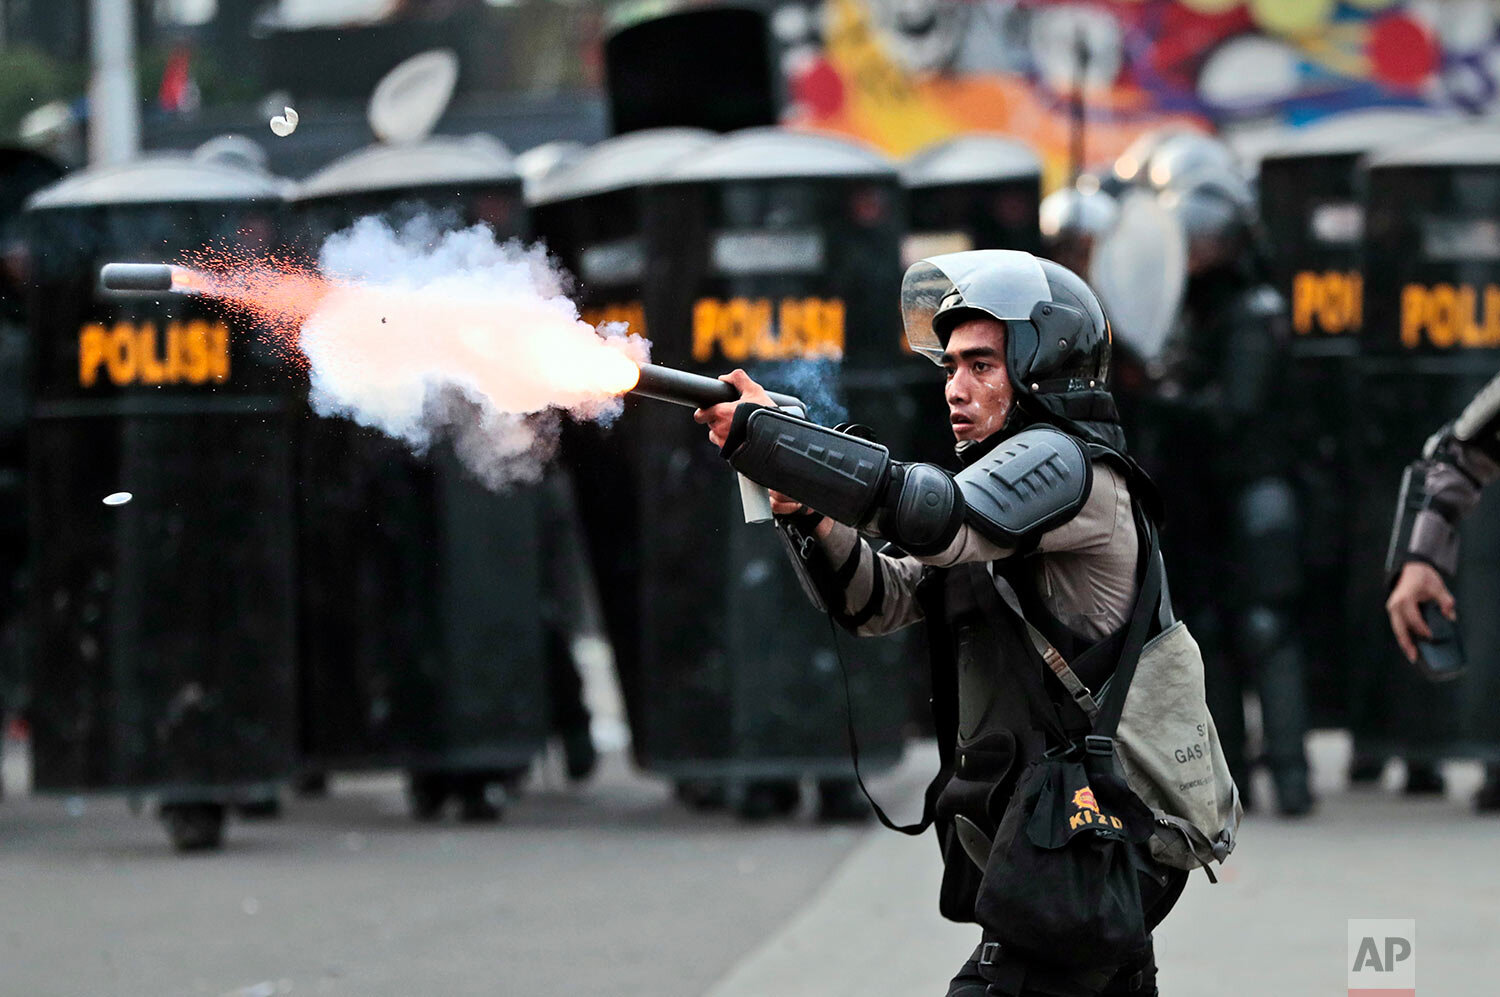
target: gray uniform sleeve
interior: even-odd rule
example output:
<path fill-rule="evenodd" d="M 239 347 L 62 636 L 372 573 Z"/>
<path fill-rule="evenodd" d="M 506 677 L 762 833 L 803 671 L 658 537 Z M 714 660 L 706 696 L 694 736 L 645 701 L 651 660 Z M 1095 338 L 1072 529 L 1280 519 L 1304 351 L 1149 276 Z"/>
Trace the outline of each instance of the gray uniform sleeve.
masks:
<path fill-rule="evenodd" d="M 1479 501 L 1483 488 L 1500 476 L 1500 375 L 1482 389 L 1453 424 L 1445 427 L 1427 441 L 1421 458 L 1410 465 L 1404 483 L 1389 568 L 1394 572 L 1405 561 L 1422 560 L 1451 576 L 1456 573 L 1459 553 L 1458 527 L 1461 521 Z"/>
<path fill-rule="evenodd" d="M 1062 618 L 1102 616 L 1113 624 L 1133 595 L 1134 537 L 1131 531 L 1129 548 L 1115 558 L 1122 536 L 1122 516 L 1125 530 L 1131 529 L 1129 494 L 1122 476 L 1112 469 L 1098 465 L 1087 500 L 1074 516 L 1040 536 L 1034 551 L 1041 556 L 1042 591 Z M 1016 549 L 998 545 L 970 524 L 963 525 L 947 549 L 928 556 L 897 555 L 877 549 L 879 540 L 831 520 L 820 533 L 818 542 L 837 591 L 828 594 L 830 607 L 847 627 L 861 636 L 893 632 L 923 618 L 915 591 L 926 567 L 947 568 L 966 563 L 995 561 L 1016 555 Z M 1121 578 L 1111 570 L 1116 559 L 1121 562 Z"/>

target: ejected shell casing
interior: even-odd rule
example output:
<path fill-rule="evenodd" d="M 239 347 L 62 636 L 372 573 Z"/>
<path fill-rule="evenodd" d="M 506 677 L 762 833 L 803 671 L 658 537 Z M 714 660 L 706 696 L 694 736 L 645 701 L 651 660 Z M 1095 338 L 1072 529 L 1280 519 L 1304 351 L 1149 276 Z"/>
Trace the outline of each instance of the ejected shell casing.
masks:
<path fill-rule="evenodd" d="M 132 263 L 108 263 L 103 266 L 100 275 L 100 283 L 108 291 L 163 291 L 168 292 L 173 290 L 173 267 L 166 264 Z"/>

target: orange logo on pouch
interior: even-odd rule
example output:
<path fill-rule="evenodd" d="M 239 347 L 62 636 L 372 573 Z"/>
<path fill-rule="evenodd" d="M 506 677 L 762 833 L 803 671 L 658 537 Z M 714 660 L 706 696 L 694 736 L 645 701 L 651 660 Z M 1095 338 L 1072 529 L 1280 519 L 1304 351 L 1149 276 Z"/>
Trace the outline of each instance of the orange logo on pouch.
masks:
<path fill-rule="evenodd" d="M 1073 805 L 1076 811 L 1069 819 L 1069 829 L 1073 830 L 1082 827 L 1094 827 L 1118 830 L 1123 829 L 1123 822 L 1117 817 L 1103 814 L 1090 787 L 1086 786 L 1075 791 L 1073 795 Z"/>
<path fill-rule="evenodd" d="M 80 387 L 94 387 L 102 373 L 115 386 L 223 383 L 229 379 L 230 369 L 229 329 L 223 321 L 194 320 L 168 321 L 160 333 L 155 323 L 116 322 L 109 327 L 99 323 L 87 323 L 79 329 L 78 374 Z"/>

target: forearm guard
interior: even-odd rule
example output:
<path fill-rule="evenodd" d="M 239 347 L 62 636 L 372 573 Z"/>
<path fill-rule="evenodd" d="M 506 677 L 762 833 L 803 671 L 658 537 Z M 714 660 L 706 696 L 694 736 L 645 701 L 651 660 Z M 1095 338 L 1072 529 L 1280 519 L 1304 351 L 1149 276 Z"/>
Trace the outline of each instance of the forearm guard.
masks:
<path fill-rule="evenodd" d="M 765 407 L 744 405 L 739 407 L 722 451 L 736 470 L 757 483 L 781 493 L 841 523 L 861 529 L 873 529 L 908 552 L 919 555 L 937 554 L 949 546 L 963 521 L 964 501 L 951 476 L 932 465 L 895 463 L 884 446 Z"/>
<path fill-rule="evenodd" d="M 1386 563 L 1387 578 L 1393 580 L 1407 561 L 1417 560 L 1427 562 L 1449 577 L 1456 573 L 1459 547 L 1458 529 L 1460 521 L 1479 500 L 1484 482 L 1488 479 L 1489 459 L 1454 433 L 1454 427 L 1448 426 L 1430 438 L 1424 449 L 1424 457 L 1407 467 L 1403 476 Z"/>

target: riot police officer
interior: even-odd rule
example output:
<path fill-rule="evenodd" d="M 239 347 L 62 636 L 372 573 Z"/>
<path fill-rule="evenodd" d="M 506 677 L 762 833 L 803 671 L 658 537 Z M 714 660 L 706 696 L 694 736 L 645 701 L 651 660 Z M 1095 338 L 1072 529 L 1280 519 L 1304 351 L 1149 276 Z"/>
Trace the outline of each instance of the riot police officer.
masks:
<path fill-rule="evenodd" d="M 1096 177 L 1085 173 L 1074 185 L 1056 190 L 1040 202 L 1039 221 L 1043 255 L 1077 273 L 1088 273 L 1095 241 L 1112 228 L 1118 215 L 1118 208 L 1114 198 L 1104 191 Z"/>
<path fill-rule="evenodd" d="M 1459 551 L 1458 527 L 1462 518 L 1478 503 L 1483 488 L 1500 476 L 1500 374 L 1480 391 L 1455 421 L 1443 427 L 1427 441 L 1421 457 L 1407 468 L 1404 485 L 1405 498 L 1398 505 L 1386 567 L 1394 584 L 1386 606 L 1393 634 L 1407 659 L 1416 662 L 1418 654 L 1417 641 L 1432 639 L 1433 631 L 1423 616 L 1423 606 L 1432 602 L 1449 621 L 1457 620 L 1456 601 L 1445 580 L 1456 577 Z M 1492 762 L 1485 766 L 1485 780 L 1474 802 L 1480 811 L 1500 811 L 1500 765 Z"/>
<path fill-rule="evenodd" d="M 1253 194 L 1228 148 L 1198 133 L 1176 133 L 1155 144 L 1133 172 L 1180 225 L 1187 246 L 1187 279 L 1177 326 L 1148 367 L 1151 373 L 1141 393 L 1121 398 L 1138 458 L 1169 498 L 1161 540 L 1175 567 L 1173 597 L 1203 650 L 1210 703 L 1235 781 L 1249 802 L 1243 697 L 1250 690 L 1260 697 L 1265 757 L 1282 814 L 1304 815 L 1312 805 L 1304 743 L 1307 724 L 1303 650 L 1296 623 L 1301 595 L 1297 494 L 1286 476 L 1290 461 L 1289 405 L 1276 374 L 1290 339 L 1282 300 L 1265 280 L 1252 222 Z"/>
<path fill-rule="evenodd" d="M 908 344 L 945 368 L 948 415 L 962 469 L 956 476 L 933 465 L 890 463 L 882 447 L 787 416 L 740 370 L 724 378 L 741 390 L 741 400 L 695 413 L 736 469 L 773 489 L 773 506 L 808 590 L 848 631 L 878 635 L 924 620 L 933 654 L 934 710 L 945 767 L 930 791 L 922 825 L 935 816 L 946 862 L 939 907 L 951 920 L 980 922 L 981 872 L 994 860 L 989 846 L 1023 769 L 1057 742 L 1039 703 L 1063 719 L 1068 732 L 1089 729 L 1087 718 L 1039 656 L 1036 635 L 1044 635 L 1087 688 L 1098 689 L 1112 675 L 1139 588 L 1156 502 L 1151 483 L 1128 455 L 1107 383 L 1111 338 L 1102 308 L 1086 283 L 1066 268 L 1023 252 L 991 250 L 942 255 L 913 265 L 902 286 Z M 949 996 L 1155 994 L 1155 963 L 1149 940 L 1122 962 L 1088 966 L 1047 963 L 996 942 L 993 924 L 985 923 L 985 940 L 950 985 Z M 1137 848 L 1143 918 L 1147 933 L 1175 904 L 1187 877 Z"/>

